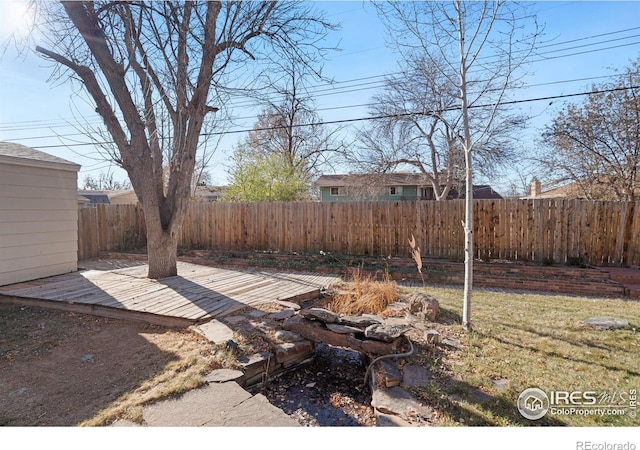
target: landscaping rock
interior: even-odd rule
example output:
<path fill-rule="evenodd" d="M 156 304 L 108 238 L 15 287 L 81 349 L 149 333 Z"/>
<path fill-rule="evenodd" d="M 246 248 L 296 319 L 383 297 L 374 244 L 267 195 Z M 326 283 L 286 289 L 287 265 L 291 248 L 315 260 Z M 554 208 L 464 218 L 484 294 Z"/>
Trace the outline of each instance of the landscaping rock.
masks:
<path fill-rule="evenodd" d="M 233 331 L 227 326 L 223 323 L 215 319 L 208 322 L 198 326 L 196 329 L 210 341 L 216 344 L 221 344 L 225 343 L 230 340 L 234 337 Z"/>
<path fill-rule="evenodd" d="M 388 324 L 386 323 L 382 325 L 378 324 L 372 325 L 366 328 L 364 333 L 366 338 L 377 340 L 384 342 L 392 342 L 401 336 L 410 329 L 409 325 L 405 323 L 401 324 Z"/>
<path fill-rule="evenodd" d="M 391 388 L 381 388 L 375 389 L 372 395 L 372 400 L 371 405 L 378 411 L 382 413 L 398 416 L 404 420 L 419 419 L 429 419 L 433 414 L 433 409 L 417 401 L 411 394 L 401 387 L 396 386 Z"/>
<path fill-rule="evenodd" d="M 284 309 L 284 310 L 274 313 L 273 313 L 268 316 L 270 319 L 279 321 L 287 319 L 295 315 L 295 311 L 292 309 Z"/>
<path fill-rule="evenodd" d="M 237 324 L 242 322 L 246 322 L 248 319 L 244 316 L 228 316 L 223 319 L 226 323 L 231 324 Z"/>
<path fill-rule="evenodd" d="M 441 335 L 440 334 L 437 330 L 431 329 L 426 331 L 425 331 L 423 336 L 426 342 L 430 344 L 436 344 L 440 343 L 441 339 Z"/>
<path fill-rule="evenodd" d="M 630 324 L 628 322 L 622 319 L 610 317 L 593 317 L 585 320 L 585 324 L 591 327 L 598 329 L 608 330 L 621 329 L 626 327 Z"/>
<path fill-rule="evenodd" d="M 275 338 L 280 341 L 287 342 L 298 342 L 304 340 L 301 336 L 296 333 L 290 331 L 284 330 L 279 330 L 275 332 Z"/>
<path fill-rule="evenodd" d="M 374 370 L 376 380 L 380 376 L 384 381 L 384 385 L 388 388 L 400 385 L 403 377 L 401 372 L 396 365 L 391 361 L 387 359 L 379 360 L 375 365 Z"/>
<path fill-rule="evenodd" d="M 332 331 L 341 334 L 363 333 L 362 329 L 350 326 L 338 324 L 337 324 L 330 323 L 326 324 L 327 328 Z"/>
<path fill-rule="evenodd" d="M 205 381 L 209 383 L 218 383 L 230 381 L 235 381 L 243 376 L 243 372 L 238 370 L 228 369 L 216 369 L 211 372 L 205 377 Z"/>
<path fill-rule="evenodd" d="M 297 311 L 301 309 L 300 305 L 297 304 L 292 302 L 281 300 L 274 300 L 273 303 L 274 303 L 289 309 L 294 309 L 292 310 Z"/>
<path fill-rule="evenodd" d="M 237 360 L 244 374 L 244 380 L 252 380 L 255 376 L 271 372 L 275 366 L 275 359 L 273 354 L 269 352 L 261 352 L 255 354 L 241 357 Z"/>
<path fill-rule="evenodd" d="M 382 355 L 396 353 L 400 340 L 398 339 L 388 343 L 374 340 L 362 340 L 357 338 L 351 334 L 341 334 L 333 332 L 326 328 L 324 324 L 316 321 L 306 320 L 301 315 L 297 315 L 284 321 L 282 327 L 286 330 L 294 332 L 307 339 L 316 343 L 325 343 L 329 345 L 340 347 L 346 347 L 359 352 L 363 352 L 369 354 Z"/>
<path fill-rule="evenodd" d="M 441 340 L 442 344 L 455 350 L 457 350 L 461 347 L 461 343 L 457 340 L 452 338 L 445 338 Z"/>
<path fill-rule="evenodd" d="M 308 341 L 299 341 L 301 342 L 279 344 L 274 347 L 274 350 L 277 364 L 282 364 L 283 368 L 287 368 L 295 365 L 307 359 L 313 354 L 314 347 L 312 343 Z"/>
<path fill-rule="evenodd" d="M 349 326 L 355 327 L 363 330 L 369 326 L 376 324 L 382 324 L 383 322 L 382 318 L 378 318 L 362 316 L 344 316 L 339 318 L 339 323 L 344 325 Z"/>
<path fill-rule="evenodd" d="M 408 364 L 403 367 L 402 372 L 402 385 L 409 387 L 422 387 L 428 385 L 431 380 L 430 372 L 425 368 L 418 365 Z"/>
<path fill-rule="evenodd" d="M 421 319 L 433 322 L 439 313 L 440 310 L 438 301 L 434 298 L 428 295 L 420 293 L 415 293 L 408 296 L 409 306 L 409 313 Z"/>
<path fill-rule="evenodd" d="M 299 314 L 303 317 L 307 319 L 320 321 L 324 323 L 334 323 L 338 322 L 339 318 L 337 314 L 325 309 L 321 308 L 311 308 L 307 309 L 299 310 Z"/>

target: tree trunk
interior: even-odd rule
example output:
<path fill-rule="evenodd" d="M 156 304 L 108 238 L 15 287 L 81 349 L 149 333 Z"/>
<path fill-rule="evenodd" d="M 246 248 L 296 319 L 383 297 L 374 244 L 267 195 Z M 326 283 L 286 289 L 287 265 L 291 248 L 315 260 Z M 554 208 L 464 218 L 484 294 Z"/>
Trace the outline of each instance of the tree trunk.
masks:
<path fill-rule="evenodd" d="M 177 275 L 177 249 L 184 213 L 182 209 L 186 209 L 182 203 L 175 205 L 175 209 L 165 212 L 166 217 L 162 217 L 163 205 L 157 204 L 149 191 L 149 186 L 145 186 L 146 189 L 140 189 L 141 193 L 140 198 L 142 205 L 145 219 L 147 242 L 148 268 L 148 278 L 155 279 L 161 279 Z"/>
<path fill-rule="evenodd" d="M 464 224 L 465 240 L 465 247 L 464 251 L 465 255 L 464 287 L 463 298 L 463 304 L 462 325 L 465 330 L 471 331 L 471 295 L 473 287 L 473 258 L 474 254 L 473 231 L 473 220 L 474 216 L 473 193 L 472 158 L 471 152 L 466 152 L 466 167 L 465 218 Z"/>
<path fill-rule="evenodd" d="M 161 279 L 177 275 L 177 239 L 172 238 L 172 233 L 164 230 L 160 227 L 147 225 L 147 241 L 148 263 L 148 278 L 155 279 Z"/>

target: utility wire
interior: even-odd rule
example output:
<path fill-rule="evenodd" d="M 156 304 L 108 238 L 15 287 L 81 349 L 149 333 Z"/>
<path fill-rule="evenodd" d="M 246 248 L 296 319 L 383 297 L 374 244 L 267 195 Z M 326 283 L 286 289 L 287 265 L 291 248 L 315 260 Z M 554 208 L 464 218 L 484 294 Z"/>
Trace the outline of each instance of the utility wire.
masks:
<path fill-rule="evenodd" d="M 510 105 L 542 101 L 547 101 L 588 95 L 592 95 L 634 89 L 640 89 L 640 85 L 634 86 L 584 92 L 569 94 L 550 96 L 508 101 L 490 104 L 476 105 L 468 107 L 471 109 L 494 107 L 500 105 Z M 328 121 L 323 121 L 291 125 L 292 128 L 297 128 L 313 126 L 342 124 L 385 119 L 397 117 L 426 116 L 434 114 L 436 111 L 425 111 L 394 114 L 389 114 Z M 270 131 L 289 128 L 285 126 L 275 126 L 273 127 L 267 127 L 205 133 L 201 133 L 200 136 L 205 137 L 236 134 L 244 133 L 254 131 Z M 58 148 L 103 145 L 107 145 L 114 144 L 113 140 L 103 142 L 79 143 L 64 145 L 52 145 L 34 146 L 35 149 Z M 438 112 L 442 112 L 459 110 L 460 106 L 455 106 Z"/>
<path fill-rule="evenodd" d="M 312 97 L 320 97 L 331 95 L 346 94 L 366 90 L 363 86 L 368 86 L 372 89 L 384 84 L 387 79 L 403 75 L 402 71 L 334 82 L 330 84 L 319 84 L 308 86 L 308 94 Z M 561 49 L 538 53 L 542 58 L 530 61 L 530 63 L 540 62 L 588 53 L 592 53 L 639 44 L 640 41 L 597 49 L 555 56 L 543 56 L 549 54 L 608 43 L 640 36 L 636 35 L 629 36 Z M 14 122 L 7 126 L 0 125 L 0 131 L 25 131 L 31 129 L 36 129 L 45 127 L 38 127 L 20 126 L 24 124 L 49 122 L 48 128 L 73 126 L 68 124 L 58 125 L 47 120 Z M 629 28 L 580 38 L 567 41 L 539 46 L 538 49 L 554 47 L 622 33 L 640 29 L 640 27 Z M 239 103 L 230 103 L 229 108 L 255 107 L 255 102 L 242 99 Z M 101 124 L 98 116 L 90 123 Z M 379 79 L 364 83 L 350 84 L 363 81 Z M 347 86 L 337 87 L 333 85 L 349 85 Z"/>

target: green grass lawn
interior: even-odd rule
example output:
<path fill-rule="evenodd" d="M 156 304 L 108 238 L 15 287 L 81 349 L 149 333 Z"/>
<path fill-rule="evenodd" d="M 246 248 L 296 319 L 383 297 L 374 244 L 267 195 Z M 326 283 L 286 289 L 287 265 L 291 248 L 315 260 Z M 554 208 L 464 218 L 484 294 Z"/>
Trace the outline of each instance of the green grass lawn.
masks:
<path fill-rule="evenodd" d="M 563 426 L 638 426 L 640 420 L 629 415 L 629 391 L 640 390 L 640 303 L 621 300 L 522 293 L 501 293 L 484 290 L 475 290 L 472 299 L 472 318 L 473 332 L 467 333 L 461 328 L 462 289 L 427 287 L 426 291 L 439 300 L 442 309 L 438 327 L 443 337 L 453 337 L 462 344 L 458 350 L 432 353 L 421 362 L 428 366 L 437 382 L 413 392 L 427 401 L 437 403 L 442 414 L 441 423 L 455 425 L 533 426 L 540 425 Z M 625 399 L 626 414 L 611 416 L 585 415 L 548 415 L 535 421 L 522 418 L 515 404 L 521 391 L 535 386 L 548 393 L 552 391 L 595 391 L 598 397 L 606 392 L 615 402 Z M 611 316 L 629 321 L 629 327 L 618 330 L 595 330 L 584 325 L 583 320 L 598 316 Z"/>

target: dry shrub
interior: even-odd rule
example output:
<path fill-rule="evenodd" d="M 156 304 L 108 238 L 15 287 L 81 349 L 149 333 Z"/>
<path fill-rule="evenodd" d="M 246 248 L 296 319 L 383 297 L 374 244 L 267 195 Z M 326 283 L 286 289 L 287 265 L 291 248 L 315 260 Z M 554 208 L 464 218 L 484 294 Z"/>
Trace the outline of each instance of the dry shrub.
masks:
<path fill-rule="evenodd" d="M 396 302 L 400 295 L 397 284 L 386 274 L 382 281 L 376 280 L 369 276 L 364 277 L 359 269 L 353 272 L 351 281 L 340 286 L 332 297 L 332 299 L 327 305 L 327 309 L 339 314 L 353 315 L 370 314 L 380 314 L 386 309 L 388 305 Z"/>

